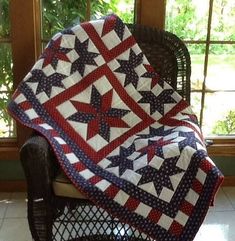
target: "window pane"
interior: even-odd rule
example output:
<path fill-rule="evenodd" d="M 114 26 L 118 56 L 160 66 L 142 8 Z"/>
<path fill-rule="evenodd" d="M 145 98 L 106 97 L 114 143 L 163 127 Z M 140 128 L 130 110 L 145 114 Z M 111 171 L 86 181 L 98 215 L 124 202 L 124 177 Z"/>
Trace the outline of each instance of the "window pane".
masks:
<path fill-rule="evenodd" d="M 11 117 L 8 114 L 7 109 L 6 111 L 7 104 L 10 98 L 10 93 L 0 91 L 0 138 L 9 138 L 16 137 L 16 132 L 15 123 Z"/>
<path fill-rule="evenodd" d="M 228 92 L 230 93 L 222 92 L 216 92 L 214 93 L 207 93 L 205 97 L 205 103 L 203 123 L 203 129 L 204 135 L 208 136 L 213 135 L 235 135 L 235 100 L 234 102 L 235 96 L 235 92 Z"/>
<path fill-rule="evenodd" d="M 49 39 L 56 33 L 64 29 L 65 28 L 75 25 L 85 20 L 86 16 L 87 0 L 73 1 L 75 0 L 68 0 L 64 1 L 60 0 L 42 0 L 42 27 L 43 39 Z"/>
<path fill-rule="evenodd" d="M 211 45 L 210 50 L 208 66 L 208 71 L 207 75 L 206 86 L 208 90 L 230 90 L 228 91 L 234 90 L 235 92 L 235 45 L 227 44 L 229 45 L 213 44 L 215 45 Z"/>
<path fill-rule="evenodd" d="M 166 30 L 174 33 L 182 39 L 187 40 L 206 40 L 207 24 L 208 16 L 209 0 L 183 0 L 185 1 L 179 0 L 167 0 L 166 11 Z"/>
<path fill-rule="evenodd" d="M 91 0 L 91 17 L 92 19 L 96 19 L 100 18 L 100 17 L 108 14 L 113 13 L 117 14 L 125 23 L 133 23 L 134 21 L 134 0 L 108 0 L 110 1 L 105 0 L 101 0 L 99 1 L 95 0 Z"/>
<path fill-rule="evenodd" d="M 204 77 L 204 68 L 205 50 L 205 45 L 203 44 L 188 44 L 187 47 L 190 53 L 191 61 L 191 89 L 194 90 L 202 90 L 202 85 Z"/>
<path fill-rule="evenodd" d="M 11 48 L 10 44 L 4 43 L 6 44 L 1 43 L 3 44 L 0 44 L 0 137 L 11 137 L 15 136 L 15 130 L 12 119 L 9 116 L 7 112 L 6 107 L 7 104 L 12 90 L 13 84 L 12 65 L 12 61 Z"/>
<path fill-rule="evenodd" d="M 233 0 L 214 0 L 213 7 L 213 13 L 211 31 L 211 39 L 214 40 L 235 40 L 235 24 L 234 26 L 235 18 L 235 1 Z"/>
<path fill-rule="evenodd" d="M 7 0 L 0 0 L 0 38 L 8 38 L 10 34 L 10 29 L 9 12 L 9 1 Z"/>
<path fill-rule="evenodd" d="M 199 121 L 200 119 L 200 115 L 201 103 L 202 93 L 200 92 L 192 92 L 191 95 L 191 104 L 193 111 L 196 115 L 198 119 Z"/>

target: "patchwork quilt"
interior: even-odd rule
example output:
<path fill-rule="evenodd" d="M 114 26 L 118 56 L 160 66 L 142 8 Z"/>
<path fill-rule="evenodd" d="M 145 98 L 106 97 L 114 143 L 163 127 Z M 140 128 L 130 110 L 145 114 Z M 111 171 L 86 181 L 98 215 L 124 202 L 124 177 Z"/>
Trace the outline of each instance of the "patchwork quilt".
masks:
<path fill-rule="evenodd" d="M 193 240 L 203 220 L 223 177 L 221 173 L 209 158 L 205 147 L 203 137 L 195 116 L 190 107 L 175 90 L 165 82 L 161 78 L 153 69 L 128 29 L 122 21 L 115 15 L 110 15 L 98 20 L 89 22 L 64 30 L 53 37 L 32 69 L 17 88 L 8 107 L 9 111 L 14 118 L 23 124 L 34 129 L 46 137 L 53 149 L 61 166 L 68 177 L 79 190 L 91 200 L 122 221 L 135 227 L 155 240 L 162 241 L 188 241 Z"/>

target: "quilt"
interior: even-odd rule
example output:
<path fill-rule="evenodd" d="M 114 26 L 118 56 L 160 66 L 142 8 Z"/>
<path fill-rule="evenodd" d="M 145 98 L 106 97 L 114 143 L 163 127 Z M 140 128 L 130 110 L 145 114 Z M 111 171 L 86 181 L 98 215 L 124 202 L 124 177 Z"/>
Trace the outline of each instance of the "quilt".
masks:
<path fill-rule="evenodd" d="M 221 173 L 208 156 L 204 141 L 197 119 L 188 103 L 184 101 L 180 95 L 155 72 L 125 24 L 115 15 L 109 15 L 101 19 L 84 23 L 62 31 L 53 37 L 34 66 L 17 88 L 8 107 L 10 114 L 17 120 L 28 127 L 32 128 L 46 137 L 53 149 L 61 166 L 68 177 L 81 192 L 96 204 L 107 210 L 110 214 L 131 225 L 155 240 L 162 241 L 188 241 L 193 240 L 204 218 L 223 177 Z"/>

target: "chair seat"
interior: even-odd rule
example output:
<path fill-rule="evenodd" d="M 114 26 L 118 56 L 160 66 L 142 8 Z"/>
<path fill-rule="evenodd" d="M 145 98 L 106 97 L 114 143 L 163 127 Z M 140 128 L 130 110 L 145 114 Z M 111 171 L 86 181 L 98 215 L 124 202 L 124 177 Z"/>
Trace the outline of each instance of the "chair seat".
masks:
<path fill-rule="evenodd" d="M 61 170 L 56 177 L 53 182 L 53 188 L 55 195 L 65 197 L 75 198 L 78 199 L 87 199 L 86 197 L 77 190 L 73 184 L 66 176 Z"/>

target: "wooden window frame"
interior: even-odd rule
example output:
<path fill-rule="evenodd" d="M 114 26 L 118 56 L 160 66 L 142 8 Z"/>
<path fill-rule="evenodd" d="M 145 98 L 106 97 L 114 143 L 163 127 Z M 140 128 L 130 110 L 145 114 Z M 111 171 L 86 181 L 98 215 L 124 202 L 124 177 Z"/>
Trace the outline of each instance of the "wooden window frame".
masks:
<path fill-rule="evenodd" d="M 13 89 L 15 89 L 20 82 L 30 70 L 37 58 L 39 53 L 39 42 L 40 32 L 37 30 L 40 29 L 39 5 L 40 1 L 38 0 L 26 0 L 28 1 L 20 0 L 11 0 L 10 3 L 9 10 L 11 26 L 10 43 L 11 43 L 13 63 L 13 74 L 14 78 Z M 29 129 L 17 123 L 17 138 L 0 138 L 0 160 L 19 160 L 19 150 L 22 145 L 26 139 L 31 133 Z"/>
<path fill-rule="evenodd" d="M 217 41 L 211 40 L 211 27 L 213 11 L 213 4 L 214 0 L 209 0 L 209 11 L 207 27 L 207 35 L 206 40 L 202 41 L 201 40 L 183 41 L 187 44 L 205 44 L 206 48 L 205 49 L 204 72 L 204 77 L 203 81 L 202 88 L 201 90 L 191 90 L 191 93 L 201 93 L 202 95 L 200 114 L 200 123 L 202 126 L 204 111 L 206 93 L 207 93 L 211 92 L 206 89 L 206 80 L 208 67 L 209 51 L 211 45 L 216 44 L 235 44 L 235 41 Z M 206 137 L 206 139 L 209 139 L 213 141 L 213 144 L 208 147 L 208 154 L 212 156 L 235 156 L 235 137 L 228 137 L 224 136 L 226 137 Z M 219 90 L 216 90 L 212 92 L 219 92 Z"/>
<path fill-rule="evenodd" d="M 10 41 L 12 47 L 12 51 L 14 66 L 13 65 L 14 84 L 14 89 L 18 84 L 30 70 L 39 56 L 41 49 L 41 21 L 40 0 L 10 0 L 10 7 L 11 35 Z M 166 5 L 165 0 L 136 0 L 136 22 L 140 24 L 157 27 L 157 28 L 164 29 L 165 17 L 165 9 Z M 4 140 L 0 139 L 0 160 L 19 160 L 19 150 L 22 145 L 31 132 L 30 130 L 17 123 L 17 139 L 10 139 L 4 138 Z M 235 138 L 213 138 L 214 144 L 208 147 L 209 155 L 216 156 L 235 156 Z M 88 0 L 88 10 L 90 7 L 90 0 Z M 87 19 L 89 16 L 89 10 L 87 12 Z"/>

